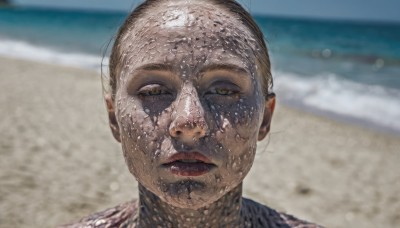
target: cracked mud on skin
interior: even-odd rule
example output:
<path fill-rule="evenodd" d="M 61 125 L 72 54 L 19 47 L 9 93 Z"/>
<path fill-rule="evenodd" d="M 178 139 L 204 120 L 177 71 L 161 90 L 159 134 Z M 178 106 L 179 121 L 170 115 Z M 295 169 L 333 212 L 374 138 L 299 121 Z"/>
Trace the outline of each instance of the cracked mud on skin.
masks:
<path fill-rule="evenodd" d="M 105 211 L 97 217 L 108 213 L 119 222 L 117 227 L 287 227 L 290 222 L 294 224 L 300 221 L 242 197 L 242 182 L 252 166 L 255 155 L 257 140 L 263 139 L 268 132 L 274 107 L 274 97 L 268 98 L 265 88 L 271 87 L 270 69 L 267 51 L 260 43 L 260 37 L 256 37 L 253 31 L 241 21 L 240 16 L 231 12 L 217 1 L 153 1 L 153 5 L 144 10 L 132 23 L 128 21 L 117 38 L 111 58 L 110 69 L 116 79 L 111 82 L 112 96 L 106 97 L 110 118 L 110 125 L 116 139 L 121 143 L 125 160 L 129 170 L 139 183 L 139 201 L 115 208 L 113 213 Z M 268 61 L 259 68 L 262 54 Z"/>
<path fill-rule="evenodd" d="M 192 207 L 199 208 L 210 204 L 241 183 L 251 166 L 254 158 L 257 135 L 262 119 L 265 100 L 255 64 L 256 60 L 254 50 L 258 48 L 254 39 L 244 26 L 238 31 L 238 21 L 225 11 L 213 12 L 213 5 L 176 6 L 172 2 L 170 6 L 155 8 L 137 21 L 131 31 L 122 36 L 120 48 L 121 63 L 115 98 L 117 105 L 116 117 L 120 125 L 121 139 L 127 164 L 132 173 L 144 187 L 172 205 L 179 207 Z M 197 176 L 194 181 L 208 187 L 191 189 L 190 197 L 185 197 L 187 186 L 181 183 L 188 178 L 170 174 L 170 170 L 163 168 L 169 157 L 177 153 L 191 153 L 198 152 L 209 158 L 216 167 L 203 175 Z"/>

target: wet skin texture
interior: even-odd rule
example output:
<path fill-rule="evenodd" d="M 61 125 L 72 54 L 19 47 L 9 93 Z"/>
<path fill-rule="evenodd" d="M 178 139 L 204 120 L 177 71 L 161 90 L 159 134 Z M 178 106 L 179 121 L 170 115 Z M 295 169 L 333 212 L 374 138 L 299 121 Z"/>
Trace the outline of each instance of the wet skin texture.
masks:
<path fill-rule="evenodd" d="M 309 228 L 314 226 L 275 211 L 252 201 L 242 199 L 242 181 L 252 166 L 256 150 L 257 139 L 263 139 L 269 131 L 271 117 L 274 107 L 274 98 L 266 100 L 262 88 L 255 50 L 260 49 L 251 32 L 231 13 L 206 1 L 166 1 L 160 5 L 152 8 L 139 18 L 119 42 L 120 58 L 118 62 L 116 95 L 106 97 L 114 137 L 121 143 L 125 160 L 130 171 L 139 182 L 139 202 L 131 202 L 88 218 L 72 227 L 88 226 L 93 227 L 285 227 L 292 225 L 302 225 Z M 199 153 L 208 160 L 204 172 L 201 160 L 199 168 L 185 169 L 171 165 L 171 158 L 177 155 Z M 195 164 L 184 161 L 184 168 Z"/>
<path fill-rule="evenodd" d="M 258 133 L 264 115 L 265 101 L 255 66 L 255 57 L 252 51 L 255 47 L 254 40 L 244 27 L 241 31 L 236 28 L 239 22 L 223 11 L 214 14 L 211 6 L 192 5 L 179 7 L 173 6 L 153 11 L 143 18 L 132 32 L 123 37 L 121 46 L 122 54 L 121 62 L 124 62 L 117 85 L 116 101 L 116 117 L 119 124 L 119 132 L 125 158 L 130 171 L 145 188 L 158 196 L 164 201 L 174 206 L 195 209 L 206 206 L 215 201 L 241 183 L 251 166 L 254 158 Z M 164 166 L 170 157 L 180 152 L 188 153 L 199 152 L 210 160 L 215 167 L 205 174 L 194 177 L 183 177 L 171 174 L 170 170 Z"/>

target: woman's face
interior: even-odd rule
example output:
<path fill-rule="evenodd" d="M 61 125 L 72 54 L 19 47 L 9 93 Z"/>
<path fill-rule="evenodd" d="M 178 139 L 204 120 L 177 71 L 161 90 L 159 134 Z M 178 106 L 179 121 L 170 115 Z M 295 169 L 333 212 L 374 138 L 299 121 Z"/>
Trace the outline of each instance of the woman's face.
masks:
<path fill-rule="evenodd" d="M 115 115 L 117 122 L 114 127 L 117 136 L 121 142 L 125 159 L 130 171 L 142 185 L 168 203 L 178 207 L 189 208 L 197 208 L 205 206 L 215 201 L 241 183 L 253 163 L 260 128 L 268 128 L 272 111 L 270 107 L 265 108 L 265 99 L 261 91 L 260 76 L 257 72 L 256 60 L 253 51 L 258 47 L 251 33 L 236 19 L 229 13 L 212 5 L 191 3 L 190 6 L 165 5 L 154 8 L 139 19 L 135 25 L 120 41 L 120 47 L 122 66 L 119 70 L 115 100 Z"/>

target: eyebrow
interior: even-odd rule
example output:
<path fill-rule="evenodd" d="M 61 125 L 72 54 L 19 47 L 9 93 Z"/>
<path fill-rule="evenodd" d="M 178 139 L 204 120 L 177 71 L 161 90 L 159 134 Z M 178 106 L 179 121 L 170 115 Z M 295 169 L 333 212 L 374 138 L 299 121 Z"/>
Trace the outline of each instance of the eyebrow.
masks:
<path fill-rule="evenodd" d="M 139 67 L 137 70 L 141 70 L 156 71 L 168 71 L 173 72 L 175 71 L 173 66 L 164 64 L 156 63 L 151 63 Z"/>
<path fill-rule="evenodd" d="M 200 72 L 200 73 L 204 73 L 201 80 L 207 80 L 207 78 L 214 78 L 215 75 L 211 73 L 213 71 L 219 71 L 219 70 L 233 73 L 234 74 L 229 74 L 230 76 L 228 77 L 233 78 L 233 80 L 237 82 L 239 81 L 241 85 L 245 88 L 249 88 L 252 86 L 249 71 L 244 68 L 234 64 L 224 63 L 221 63 L 217 64 L 211 64 L 204 67 Z M 246 75 L 246 77 L 240 77 L 244 75 Z M 210 72 L 210 74 L 207 74 L 207 72 Z M 219 75 L 221 76 L 225 75 L 223 74 L 224 75 Z"/>
<path fill-rule="evenodd" d="M 223 70 L 232 71 L 244 74 L 248 74 L 248 72 L 246 69 L 236 65 L 227 63 L 223 63 L 221 64 L 211 64 L 204 67 L 200 72 L 203 73 L 209 71 L 219 70 Z"/>
<path fill-rule="evenodd" d="M 204 73 L 206 72 L 220 70 L 224 70 L 236 72 L 242 74 L 248 74 L 248 72 L 245 68 L 238 66 L 234 64 L 224 63 L 219 63 L 217 64 L 213 64 L 207 65 L 200 70 L 200 73 Z M 175 72 L 176 70 L 172 65 L 159 63 L 150 63 L 139 67 L 137 70 L 158 71 L 164 71 Z"/>

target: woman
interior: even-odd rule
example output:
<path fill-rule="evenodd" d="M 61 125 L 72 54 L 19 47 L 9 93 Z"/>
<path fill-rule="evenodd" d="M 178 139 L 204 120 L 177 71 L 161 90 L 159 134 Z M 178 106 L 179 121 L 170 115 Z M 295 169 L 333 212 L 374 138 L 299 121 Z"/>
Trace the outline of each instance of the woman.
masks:
<path fill-rule="evenodd" d="M 242 182 L 252 165 L 255 156 L 257 140 L 261 140 L 268 134 L 276 99 L 272 91 L 272 82 L 269 57 L 262 33 L 249 14 L 233 0 L 196 0 L 149 0 L 137 7 L 129 16 L 117 35 L 110 59 L 110 90 L 105 96 L 112 133 L 117 141 L 121 143 L 125 160 L 131 173 L 135 176 L 139 184 L 139 199 L 93 215 L 69 227 L 317 227 L 242 197 Z"/>

